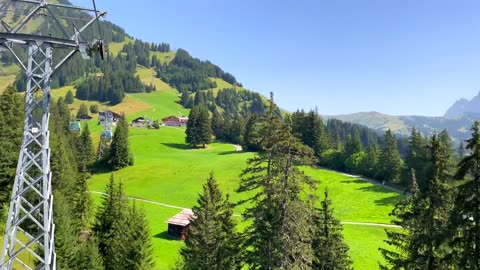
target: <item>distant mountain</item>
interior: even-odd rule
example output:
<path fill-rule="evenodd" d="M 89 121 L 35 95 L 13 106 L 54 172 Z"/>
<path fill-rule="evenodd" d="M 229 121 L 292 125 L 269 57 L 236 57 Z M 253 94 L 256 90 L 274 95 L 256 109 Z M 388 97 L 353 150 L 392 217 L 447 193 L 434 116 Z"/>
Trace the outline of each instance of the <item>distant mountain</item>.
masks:
<path fill-rule="evenodd" d="M 480 91 L 479 94 L 473 98 L 469 101 L 467 99 L 463 98 L 455 102 L 446 112 L 444 116 L 444 117 L 449 118 L 457 118 L 462 117 L 468 115 L 476 114 L 480 114 Z"/>
<path fill-rule="evenodd" d="M 327 115 L 323 117 L 327 119 L 333 118 L 348 122 L 364 125 L 380 132 L 390 129 L 397 134 L 407 136 L 411 133 L 411 127 L 414 127 L 423 134 L 429 136 L 435 132 L 439 132 L 444 129 L 446 129 L 455 141 L 463 140 L 469 137 L 469 130 L 475 120 L 480 120 L 480 113 L 464 113 L 464 115 L 456 118 L 438 117 L 414 116 L 398 116 L 388 115 L 377 112 L 362 112 L 358 113 L 341 115 Z"/>

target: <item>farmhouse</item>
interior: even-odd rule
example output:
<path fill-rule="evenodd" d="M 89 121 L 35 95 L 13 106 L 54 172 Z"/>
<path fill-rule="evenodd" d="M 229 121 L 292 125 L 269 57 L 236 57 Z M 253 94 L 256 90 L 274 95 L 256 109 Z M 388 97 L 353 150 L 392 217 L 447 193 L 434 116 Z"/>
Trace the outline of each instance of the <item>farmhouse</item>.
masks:
<path fill-rule="evenodd" d="M 168 235 L 175 238 L 179 238 L 183 240 L 187 239 L 186 238 L 186 231 L 190 223 L 190 221 L 194 219 L 195 217 L 192 210 L 190 209 L 183 209 L 182 211 L 166 221 L 168 224 Z"/>
<path fill-rule="evenodd" d="M 121 115 L 112 111 L 102 111 L 104 112 L 99 112 L 98 117 L 99 117 L 99 121 L 102 122 L 103 122 L 106 117 L 107 112 L 108 113 L 111 113 L 113 117 L 113 122 L 117 122 L 121 117 Z"/>
<path fill-rule="evenodd" d="M 182 117 L 172 116 L 168 116 L 170 117 L 163 118 L 162 121 L 164 125 L 169 126 L 186 126 L 186 125 L 188 121 L 188 117 Z"/>

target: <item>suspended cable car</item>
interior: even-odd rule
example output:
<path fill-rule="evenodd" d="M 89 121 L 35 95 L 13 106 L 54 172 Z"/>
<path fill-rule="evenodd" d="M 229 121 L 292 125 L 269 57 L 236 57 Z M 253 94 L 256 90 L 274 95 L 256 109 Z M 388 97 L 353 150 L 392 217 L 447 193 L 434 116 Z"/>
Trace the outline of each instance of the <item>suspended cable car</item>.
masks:
<path fill-rule="evenodd" d="M 81 126 L 80 122 L 70 122 L 69 127 L 69 129 L 70 133 L 75 134 L 77 134 L 81 132 Z"/>
<path fill-rule="evenodd" d="M 112 139 L 112 131 L 108 130 L 103 130 L 101 133 L 101 140 L 106 142 L 110 142 Z"/>

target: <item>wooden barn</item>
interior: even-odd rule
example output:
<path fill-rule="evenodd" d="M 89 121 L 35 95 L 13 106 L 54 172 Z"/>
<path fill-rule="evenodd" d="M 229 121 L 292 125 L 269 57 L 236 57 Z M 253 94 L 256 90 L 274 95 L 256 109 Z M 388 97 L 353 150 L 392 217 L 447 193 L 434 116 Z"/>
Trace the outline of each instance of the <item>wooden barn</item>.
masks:
<path fill-rule="evenodd" d="M 192 210 L 190 209 L 183 209 L 182 211 L 166 221 L 168 224 L 168 235 L 172 237 L 177 238 L 184 240 L 186 239 L 186 231 L 190 223 L 195 217 Z"/>

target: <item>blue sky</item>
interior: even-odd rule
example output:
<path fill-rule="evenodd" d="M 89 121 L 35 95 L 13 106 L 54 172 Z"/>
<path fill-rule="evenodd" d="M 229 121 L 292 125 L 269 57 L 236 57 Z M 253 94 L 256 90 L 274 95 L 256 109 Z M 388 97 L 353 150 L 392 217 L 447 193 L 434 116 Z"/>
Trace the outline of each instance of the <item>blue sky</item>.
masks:
<path fill-rule="evenodd" d="M 97 0 L 97 8 L 108 11 L 107 19 L 125 28 L 127 32 L 135 37 L 151 42 L 168 42 L 174 48 L 184 48 L 197 58 L 210 60 L 235 76 L 247 88 L 266 95 L 273 90 L 278 105 L 292 112 L 298 108 L 310 109 L 316 106 L 321 114 L 340 114 L 364 111 L 377 111 L 390 114 L 439 116 L 443 114 L 453 102 L 462 97 L 470 99 L 480 91 L 480 1 L 474 0 L 300 0 L 296 1 L 250 0 L 185 0 L 165 1 L 151 0 L 131 1 L 119 0 L 113 1 Z M 91 0 L 73 0 L 76 4 L 91 6 Z"/>

